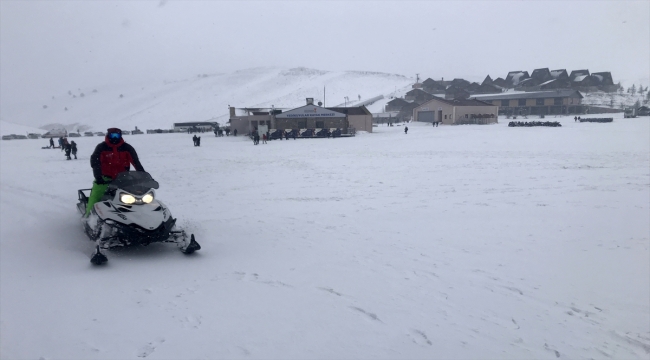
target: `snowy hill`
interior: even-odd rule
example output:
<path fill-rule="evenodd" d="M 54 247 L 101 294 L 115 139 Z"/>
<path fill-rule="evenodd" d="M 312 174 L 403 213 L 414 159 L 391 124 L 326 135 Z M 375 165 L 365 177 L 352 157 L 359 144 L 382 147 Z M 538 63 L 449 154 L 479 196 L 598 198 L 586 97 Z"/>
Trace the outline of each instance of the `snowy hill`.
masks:
<path fill-rule="evenodd" d="M 81 89 L 65 89 L 48 99 L 37 99 L 23 104 L 3 104 L 0 108 L 0 119 L 4 122 L 45 128 L 65 126 L 69 130 L 101 130 L 114 126 L 132 130 L 137 125 L 140 129 L 157 128 L 170 128 L 174 122 L 215 120 L 223 124 L 228 118 L 228 106 L 241 107 L 262 107 L 291 108 L 303 105 L 305 97 L 313 97 L 317 101 L 323 101 L 323 88 L 326 87 L 325 104 L 331 106 L 343 103 L 346 96 L 350 99 L 349 105 L 378 96 L 391 93 L 412 83 L 412 79 L 400 75 L 358 71 L 326 71 L 303 68 L 281 68 L 271 67 L 248 69 L 226 74 L 200 74 L 193 78 L 152 83 L 100 85 Z"/>

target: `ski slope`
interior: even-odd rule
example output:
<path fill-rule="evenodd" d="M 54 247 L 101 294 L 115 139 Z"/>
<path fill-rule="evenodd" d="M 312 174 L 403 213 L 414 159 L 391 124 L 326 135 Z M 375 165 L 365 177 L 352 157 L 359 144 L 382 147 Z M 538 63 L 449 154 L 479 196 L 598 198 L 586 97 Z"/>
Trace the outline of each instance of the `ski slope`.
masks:
<path fill-rule="evenodd" d="M 202 136 L 201 147 L 193 147 L 189 134 L 138 135 L 125 138 L 137 149 L 144 167 L 162 185 L 156 195 L 165 202 L 183 227 L 194 233 L 204 249 L 188 257 L 168 243 L 108 252 L 109 264 L 94 268 L 88 261 L 94 245 L 84 235 L 75 206 L 77 189 L 88 188 L 93 180 L 88 158 L 99 138 L 78 138 L 79 160 L 66 161 L 59 150 L 41 149 L 46 140 L 0 141 L 0 359 L 230 359 L 263 358 L 304 359 L 328 358 L 427 359 L 579 359 L 588 358 L 647 359 L 650 349 L 650 166 L 649 119 L 624 119 L 618 113 L 613 123 L 575 123 L 571 118 L 552 118 L 562 122 L 562 128 L 508 128 L 506 119 L 493 126 L 429 126 L 412 122 L 405 136 L 402 126 L 374 128 L 375 132 L 347 139 L 273 141 L 255 147 L 247 138 Z"/>
<path fill-rule="evenodd" d="M 240 108 L 247 107 L 258 107 L 295 108 L 305 104 L 305 98 L 311 97 L 330 106 L 343 102 L 345 96 L 356 101 L 361 95 L 361 101 L 393 92 L 396 87 L 407 87 L 413 80 L 401 75 L 359 71 L 327 71 L 304 68 L 267 67 L 242 70 L 223 74 L 198 74 L 193 78 L 146 83 L 128 83 L 110 84 L 73 89 L 64 89 L 47 99 L 29 99 L 24 103 L 3 103 L 0 109 L 0 120 L 7 123 L 20 124 L 47 129 L 64 126 L 69 131 L 104 131 L 114 125 L 131 131 L 137 126 L 141 129 L 170 129 L 175 122 L 204 121 L 217 121 L 224 125 L 229 119 L 229 106 Z"/>

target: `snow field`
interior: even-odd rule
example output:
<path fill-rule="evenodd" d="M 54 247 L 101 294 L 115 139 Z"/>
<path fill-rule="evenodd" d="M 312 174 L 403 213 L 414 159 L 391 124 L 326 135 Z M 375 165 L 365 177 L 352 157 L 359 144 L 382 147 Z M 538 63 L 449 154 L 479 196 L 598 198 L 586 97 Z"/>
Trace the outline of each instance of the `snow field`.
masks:
<path fill-rule="evenodd" d="M 95 268 L 88 261 L 94 245 L 84 236 L 75 208 L 77 189 L 90 187 L 92 176 L 88 157 L 101 138 L 78 138 L 79 160 L 66 161 L 61 150 L 41 150 L 47 140 L 0 141 L 0 357 L 60 359 L 301 358 L 647 358 L 650 348 L 650 124 L 644 118 L 624 119 L 617 113 L 613 123 L 574 123 L 573 118 L 546 118 L 563 122 L 561 128 L 507 128 L 507 118 L 495 125 L 434 127 L 412 122 L 406 136 L 402 126 L 376 128 L 355 138 L 275 141 L 255 146 L 243 136 L 218 138 L 204 132 L 200 147 L 193 147 L 188 133 L 126 136 L 139 153 L 143 165 L 161 185 L 158 195 L 204 248 L 188 257 L 168 243 L 108 252 L 109 265 Z"/>

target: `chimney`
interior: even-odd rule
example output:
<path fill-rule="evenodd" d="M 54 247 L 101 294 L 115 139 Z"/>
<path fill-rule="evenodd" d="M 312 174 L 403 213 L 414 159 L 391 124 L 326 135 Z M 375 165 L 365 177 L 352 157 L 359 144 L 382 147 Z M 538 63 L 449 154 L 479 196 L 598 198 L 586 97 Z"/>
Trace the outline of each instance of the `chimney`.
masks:
<path fill-rule="evenodd" d="M 230 118 L 234 118 L 236 116 L 235 112 L 235 108 L 233 107 L 229 107 L 230 114 Z"/>
<path fill-rule="evenodd" d="M 306 98 L 306 104 L 309 105 L 313 105 L 314 103 L 314 98 Z"/>

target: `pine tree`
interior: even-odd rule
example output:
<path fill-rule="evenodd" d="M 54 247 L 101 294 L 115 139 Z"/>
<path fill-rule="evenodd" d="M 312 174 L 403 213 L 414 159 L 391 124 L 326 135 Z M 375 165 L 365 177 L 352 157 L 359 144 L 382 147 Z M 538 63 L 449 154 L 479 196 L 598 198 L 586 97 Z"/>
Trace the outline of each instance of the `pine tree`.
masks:
<path fill-rule="evenodd" d="M 633 84 L 631 88 L 631 91 L 630 91 L 632 95 L 636 94 L 636 86 Z"/>

